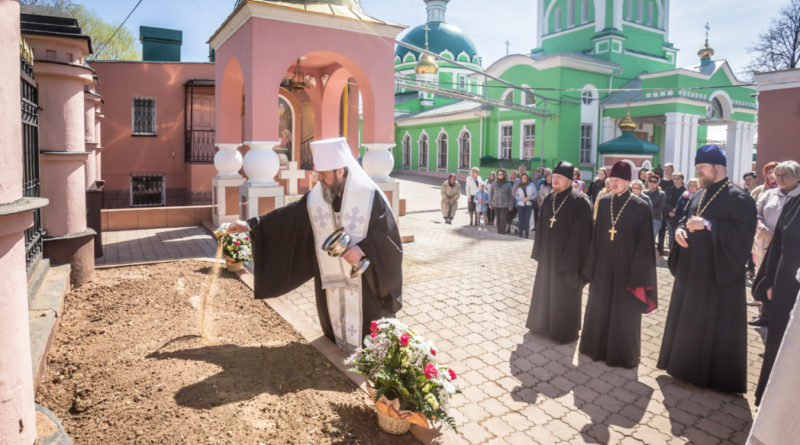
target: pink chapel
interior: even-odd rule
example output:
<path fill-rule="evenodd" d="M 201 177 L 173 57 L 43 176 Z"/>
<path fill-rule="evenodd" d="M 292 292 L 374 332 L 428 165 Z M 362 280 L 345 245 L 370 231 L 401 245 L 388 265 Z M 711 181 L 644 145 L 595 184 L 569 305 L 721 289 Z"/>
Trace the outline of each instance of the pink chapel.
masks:
<path fill-rule="evenodd" d="M 404 27 L 366 15 L 357 0 L 239 0 L 209 39 L 210 59 L 207 63 L 180 62 L 181 31 L 141 26 L 143 61 L 92 61 L 93 43 L 66 9 L 21 6 L 17 0 L 0 0 L 0 44 L 2 84 L 16 87 L 0 89 L 0 161 L 5 172 L 0 177 L 0 267 L 7 271 L 0 285 L 0 307 L 4 308 L 0 330 L 0 420 L 0 443 L 33 443 L 37 421 L 57 421 L 46 408 L 34 406 L 34 391 L 43 374 L 48 349 L 53 340 L 66 290 L 92 280 L 96 258 L 103 256 L 102 230 L 212 224 L 266 213 L 299 198 L 316 183 L 309 143 L 320 138 L 345 137 L 367 172 L 388 196 L 395 213 L 399 214 L 399 185 L 388 176 L 394 164 L 394 40 Z"/>

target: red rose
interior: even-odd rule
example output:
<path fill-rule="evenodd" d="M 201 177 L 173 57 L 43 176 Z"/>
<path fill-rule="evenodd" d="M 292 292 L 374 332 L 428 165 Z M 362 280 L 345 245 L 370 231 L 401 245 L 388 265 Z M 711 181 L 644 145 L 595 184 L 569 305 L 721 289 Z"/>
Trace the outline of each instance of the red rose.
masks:
<path fill-rule="evenodd" d="M 236 241 L 235 242 L 236 245 L 240 245 L 240 243 L 238 240 Z"/>
<path fill-rule="evenodd" d="M 425 367 L 424 369 L 425 377 L 428 379 L 434 378 L 438 375 L 438 371 L 432 363 L 428 363 Z"/>
<path fill-rule="evenodd" d="M 376 332 L 371 332 L 370 336 L 371 338 L 375 338 L 377 336 Z"/>
<path fill-rule="evenodd" d="M 243 238 L 247 241 L 249 241 L 249 238 L 250 237 L 246 236 Z"/>
<path fill-rule="evenodd" d="M 408 334 L 407 333 L 403 333 L 400 337 L 400 342 L 402 347 L 403 347 L 407 346 L 410 340 L 410 338 Z"/>
<path fill-rule="evenodd" d="M 377 332 L 378 330 L 378 326 L 377 321 L 372 320 L 374 321 L 371 322 L 370 329 L 373 332 Z"/>
<path fill-rule="evenodd" d="M 432 347 L 430 350 L 430 353 L 434 356 L 436 356 L 436 352 Z"/>
<path fill-rule="evenodd" d="M 448 372 L 451 380 L 455 380 L 457 377 L 456 378 L 456 373 L 451 369 L 449 369 Z"/>

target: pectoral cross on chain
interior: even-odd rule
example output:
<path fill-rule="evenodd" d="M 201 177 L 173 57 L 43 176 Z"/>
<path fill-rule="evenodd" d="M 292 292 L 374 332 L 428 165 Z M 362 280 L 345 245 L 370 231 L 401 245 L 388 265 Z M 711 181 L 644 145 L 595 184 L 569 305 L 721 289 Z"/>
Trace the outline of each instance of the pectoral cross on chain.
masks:
<path fill-rule="evenodd" d="M 615 234 L 618 232 L 613 226 L 609 231 L 610 235 L 610 240 L 613 241 L 614 241 Z"/>
<path fill-rule="evenodd" d="M 549 226 L 551 229 L 556 221 L 557 221 L 555 217 L 554 216 L 549 219 L 550 222 Z"/>
<path fill-rule="evenodd" d="M 344 219 L 347 223 L 349 232 L 355 231 L 356 227 L 367 220 L 364 217 L 359 215 L 360 211 L 358 207 L 354 207 L 349 214 L 344 214 Z"/>

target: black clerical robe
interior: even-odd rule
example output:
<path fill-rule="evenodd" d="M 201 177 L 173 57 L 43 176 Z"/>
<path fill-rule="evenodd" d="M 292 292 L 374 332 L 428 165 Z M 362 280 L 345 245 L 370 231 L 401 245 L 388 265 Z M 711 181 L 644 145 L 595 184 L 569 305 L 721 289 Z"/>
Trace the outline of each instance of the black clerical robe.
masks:
<path fill-rule="evenodd" d="M 335 341 L 328 310 L 326 293 L 321 286 L 320 274 L 316 256 L 314 238 L 307 208 L 308 193 L 299 200 L 265 215 L 247 220 L 250 227 L 254 253 L 255 299 L 278 297 L 296 288 L 313 277 L 315 282 L 316 305 L 322 330 L 327 337 Z M 398 229 L 391 209 L 379 195 L 380 191 L 375 191 L 367 235 L 358 245 L 372 263 L 362 276 L 362 333 L 369 332 L 370 321 L 384 317 L 392 317 L 402 306 L 402 246 Z M 334 203 L 334 210 L 338 211 L 337 205 L 342 205 L 338 198 Z"/>
<path fill-rule="evenodd" d="M 630 201 L 625 205 L 631 192 L 627 191 L 622 196 L 606 195 L 598 200 L 598 213 L 588 255 L 583 268 L 584 277 L 591 282 L 579 350 L 593 359 L 605 361 L 608 365 L 629 368 L 637 366 L 640 358 L 641 340 L 641 315 L 656 309 L 657 302 L 654 237 L 650 207 L 641 197 L 631 196 Z M 614 215 L 617 219 L 613 241 L 611 237 L 611 205 L 613 198 Z"/>
<path fill-rule="evenodd" d="M 782 210 L 766 255 L 757 274 L 753 287 L 753 295 L 763 301 L 767 301 L 767 289 L 772 288 L 772 299 L 767 307 L 769 324 L 762 367 L 755 394 L 757 406 L 759 405 L 787 327 L 800 287 L 796 277 L 797 272 L 800 267 L 800 195 L 786 201 Z"/>
<path fill-rule="evenodd" d="M 542 334 L 560 343 L 567 343 L 576 340 L 580 329 L 581 295 L 584 283 L 581 273 L 581 265 L 587 253 L 592 226 L 592 207 L 586 195 L 570 188 L 562 193 L 552 193 L 545 198 L 539 213 L 532 253 L 531 257 L 538 262 L 531 303 L 526 325 L 532 332 Z M 553 216 L 553 207 L 554 199 L 557 212 L 555 216 L 556 221 L 551 226 L 550 221 Z"/>
<path fill-rule="evenodd" d="M 748 193 L 733 183 L 724 184 L 724 180 L 711 185 L 705 192 L 696 192 L 687 205 L 686 214 L 677 226 L 688 234 L 688 248 L 682 248 L 676 242 L 669 256 L 669 268 L 675 278 L 661 349 L 657 366 L 677 378 L 699 386 L 734 393 L 746 393 L 747 362 L 746 357 L 747 342 L 746 333 L 745 266 L 752 247 L 756 225 L 756 207 Z M 712 229 L 689 232 L 684 225 L 689 218 L 696 215 L 701 204 L 706 209 L 701 216 L 710 222 Z M 712 200 L 717 191 L 721 192 Z"/>

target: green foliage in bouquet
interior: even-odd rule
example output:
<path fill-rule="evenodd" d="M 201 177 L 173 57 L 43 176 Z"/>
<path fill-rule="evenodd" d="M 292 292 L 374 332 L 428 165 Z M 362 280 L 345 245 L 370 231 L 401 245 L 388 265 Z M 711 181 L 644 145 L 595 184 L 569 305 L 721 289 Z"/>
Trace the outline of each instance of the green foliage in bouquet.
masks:
<path fill-rule="evenodd" d="M 234 262 L 241 262 L 246 263 L 252 260 L 253 256 L 252 249 L 252 244 L 249 236 L 245 233 L 229 234 L 225 234 L 229 225 L 228 223 L 224 223 L 216 230 L 215 235 L 222 243 L 222 253 L 225 257 L 229 258 Z"/>
<path fill-rule="evenodd" d="M 365 340 L 364 345 L 345 361 L 350 370 L 364 375 L 376 391 L 376 401 L 385 395 L 389 400 L 398 399 L 400 403 L 400 410 L 406 410 L 420 412 L 432 422 L 442 422 L 455 430 L 455 420 L 446 414 L 447 405 L 451 396 L 461 392 L 454 382 L 456 375 L 452 369 L 438 365 L 436 358 L 436 350 L 432 343 L 426 341 L 396 319 L 384 318 L 371 323 L 371 333 Z"/>

